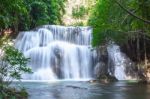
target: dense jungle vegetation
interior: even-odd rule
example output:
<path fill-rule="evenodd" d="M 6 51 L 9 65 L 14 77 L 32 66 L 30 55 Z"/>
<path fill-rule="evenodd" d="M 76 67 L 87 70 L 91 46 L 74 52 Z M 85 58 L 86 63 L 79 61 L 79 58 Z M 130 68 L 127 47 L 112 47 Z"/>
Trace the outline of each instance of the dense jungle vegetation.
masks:
<path fill-rule="evenodd" d="M 139 62 L 143 62 L 143 60 L 147 66 L 148 60 L 150 57 L 150 46 L 149 48 L 150 42 L 150 0 L 96 0 L 96 4 L 94 6 L 91 11 L 91 14 L 89 20 L 89 26 L 90 24 L 93 28 L 94 33 L 93 34 L 93 44 L 94 46 L 98 46 L 102 44 L 105 44 L 111 40 L 115 41 L 117 43 L 122 46 L 122 50 L 134 61 Z"/>
<path fill-rule="evenodd" d="M 27 30 L 32 29 L 38 26 L 48 24 L 63 24 L 62 20 L 61 18 L 65 11 L 64 8 L 65 4 L 64 6 L 66 0 L 1 0 L 0 7 L 0 28 L 1 32 L 5 29 L 10 28 L 15 32 Z"/>

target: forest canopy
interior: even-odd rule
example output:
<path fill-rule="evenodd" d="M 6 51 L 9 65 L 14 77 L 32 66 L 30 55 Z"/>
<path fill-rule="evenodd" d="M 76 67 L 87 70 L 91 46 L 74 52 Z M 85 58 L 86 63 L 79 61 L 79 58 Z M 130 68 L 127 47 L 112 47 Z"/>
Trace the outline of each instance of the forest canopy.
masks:
<path fill-rule="evenodd" d="M 148 47 L 150 40 L 150 0 L 87 0 L 87 9 L 84 5 L 80 6 L 79 5 L 79 9 L 75 9 L 72 11 L 72 15 L 75 20 L 77 20 L 77 24 L 73 26 L 80 25 L 85 25 L 79 20 L 82 19 L 88 19 L 88 25 L 92 27 L 93 29 L 93 40 L 92 42 L 93 46 L 98 46 L 102 44 L 107 44 L 108 41 L 114 41 L 119 44 L 122 45 L 124 44 L 129 45 L 124 49 L 128 48 L 128 51 L 131 52 L 130 50 L 133 49 L 134 54 L 136 52 L 135 57 L 139 56 L 141 56 L 137 54 L 140 53 L 142 55 L 149 50 L 150 50 L 150 47 Z M 24 31 L 29 30 L 42 25 L 49 24 L 53 24 L 64 25 L 63 21 L 63 16 L 65 12 L 65 10 L 71 10 L 69 9 L 65 9 L 67 0 L 1 0 L 0 7 L 0 36 L 6 29 L 10 28 L 14 33 L 18 33 L 20 31 Z"/>
<path fill-rule="evenodd" d="M 48 24 L 63 24 L 62 20 L 62 16 L 65 11 L 64 9 L 65 5 L 64 5 L 66 0 L 1 0 L 0 7 L 0 31 L 2 32 L 3 29 L 9 28 L 13 29 L 14 32 L 22 31 L 31 29 L 41 25 Z"/>
<path fill-rule="evenodd" d="M 130 39 L 135 39 L 141 32 L 141 30 L 144 35 L 150 35 L 150 12 L 150 0 L 97 0 L 95 5 L 92 10 L 91 13 L 89 21 L 89 25 L 91 25 L 92 26 L 94 31 L 93 36 L 93 45 L 95 46 L 101 44 L 110 40 L 110 39 L 116 41 L 117 43 L 121 43 Z"/>
<path fill-rule="evenodd" d="M 148 59 L 149 61 L 150 59 L 150 46 L 149 48 L 150 42 L 150 0 L 96 0 L 96 2 L 92 9 L 91 8 L 90 17 L 88 21 L 88 24 L 93 27 L 93 38 L 92 45 L 94 46 L 107 45 L 109 41 L 113 41 L 121 46 L 121 50 L 127 55 L 129 56 L 131 60 L 138 62 L 144 62 L 145 66 L 147 66 Z"/>

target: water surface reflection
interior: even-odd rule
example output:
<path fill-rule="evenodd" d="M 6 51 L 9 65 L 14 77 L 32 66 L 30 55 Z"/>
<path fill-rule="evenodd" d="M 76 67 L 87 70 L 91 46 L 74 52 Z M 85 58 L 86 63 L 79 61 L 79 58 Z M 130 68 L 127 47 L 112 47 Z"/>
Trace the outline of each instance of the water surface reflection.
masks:
<path fill-rule="evenodd" d="M 93 83 L 74 81 L 75 82 L 67 81 L 61 81 L 59 82 L 22 82 L 21 85 L 22 85 L 26 88 L 30 95 L 29 99 L 150 99 L 150 85 L 136 84 L 134 83 L 120 82 L 105 84 Z M 15 83 L 16 86 L 16 84 L 18 85 L 20 83 Z"/>

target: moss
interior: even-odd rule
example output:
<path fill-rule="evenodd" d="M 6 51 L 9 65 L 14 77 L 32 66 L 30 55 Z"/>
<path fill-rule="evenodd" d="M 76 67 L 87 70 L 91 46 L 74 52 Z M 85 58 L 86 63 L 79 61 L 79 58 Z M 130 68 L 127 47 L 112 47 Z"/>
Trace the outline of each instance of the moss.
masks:
<path fill-rule="evenodd" d="M 115 77 L 108 74 L 103 74 L 105 75 L 101 75 L 99 78 L 88 81 L 90 83 L 104 83 L 105 84 L 118 81 Z"/>
<path fill-rule="evenodd" d="M 118 81 L 115 77 L 108 74 L 105 74 L 101 76 L 97 79 L 101 82 L 102 82 L 106 83 Z"/>

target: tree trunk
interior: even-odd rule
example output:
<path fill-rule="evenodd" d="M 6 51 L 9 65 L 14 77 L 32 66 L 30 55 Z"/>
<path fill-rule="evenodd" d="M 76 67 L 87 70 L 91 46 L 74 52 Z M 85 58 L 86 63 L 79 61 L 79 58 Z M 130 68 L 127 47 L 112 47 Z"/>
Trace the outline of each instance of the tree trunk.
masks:
<path fill-rule="evenodd" d="M 137 43 L 136 48 L 137 50 L 136 49 L 137 55 L 137 61 L 140 62 L 140 45 L 139 34 L 137 34 L 137 40 L 136 44 Z"/>
<path fill-rule="evenodd" d="M 14 24 L 14 30 L 15 34 L 19 32 L 18 29 L 18 25 L 19 21 L 18 23 L 19 18 L 18 20 L 18 14 L 16 13 L 15 12 L 14 17 L 16 17 L 16 21 L 15 19 L 13 26 Z"/>
<path fill-rule="evenodd" d="M 147 53 L 146 46 L 145 35 L 144 36 L 144 56 L 145 60 L 144 58 L 145 62 L 145 66 L 147 69 Z"/>

